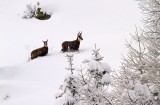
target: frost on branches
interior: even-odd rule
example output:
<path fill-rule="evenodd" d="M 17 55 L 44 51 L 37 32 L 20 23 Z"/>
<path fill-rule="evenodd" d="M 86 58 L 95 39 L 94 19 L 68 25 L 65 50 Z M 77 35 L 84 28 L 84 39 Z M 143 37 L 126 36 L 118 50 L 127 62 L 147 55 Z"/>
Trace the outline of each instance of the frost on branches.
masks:
<path fill-rule="evenodd" d="M 137 0 L 144 16 L 143 21 L 144 25 L 144 29 L 139 30 L 141 31 L 136 31 L 135 35 L 133 35 L 132 39 L 136 43 L 128 43 L 127 41 L 126 47 L 127 45 L 129 51 L 127 56 L 124 57 L 122 62 L 122 66 L 120 72 L 115 72 L 114 76 L 113 74 L 114 80 L 113 78 L 114 82 L 115 88 L 114 86 L 115 91 L 113 93 L 118 93 L 118 96 L 114 98 L 114 103 L 116 103 L 116 105 L 160 105 L 160 0 Z"/>
<path fill-rule="evenodd" d="M 159 100 L 159 95 L 158 84 L 156 84 L 151 80 L 154 79 L 150 77 L 150 70 L 148 70 L 149 66 L 148 65 L 148 52 L 147 48 L 145 44 L 145 39 L 142 35 L 144 34 L 140 34 L 137 32 L 141 32 L 136 30 L 135 36 L 134 34 L 132 37 L 132 42 L 126 44 L 126 45 L 128 49 L 128 54 L 127 56 L 123 58 L 122 64 L 120 72 L 115 72 L 115 74 L 113 76 L 114 80 L 115 90 L 113 93 L 114 94 L 115 93 L 119 94 L 115 97 L 114 101 L 116 104 L 117 105 L 160 105 Z"/>
<path fill-rule="evenodd" d="M 154 101 L 156 101 L 158 105 L 160 105 L 160 0 L 138 0 L 140 5 L 140 7 L 145 16 L 143 20 L 144 24 L 143 37 L 144 35 L 145 40 L 145 44 L 147 49 L 146 60 L 146 64 L 145 68 L 147 72 L 146 74 L 148 78 L 148 83 L 151 88 L 151 90 L 150 88 Z"/>
<path fill-rule="evenodd" d="M 22 16 L 22 18 L 27 18 L 28 19 L 34 17 L 35 15 L 36 10 L 39 4 L 39 2 L 34 3 L 28 4 L 26 6 L 26 10 L 24 12 Z"/>
<path fill-rule="evenodd" d="M 160 0 L 136 0 L 139 1 L 140 9 L 141 7 L 142 12 L 144 15 L 145 16 L 143 20 L 144 25 L 143 36 L 145 39 L 145 44 L 148 51 L 147 54 L 147 63 L 146 61 L 147 68 L 146 68 L 148 72 L 151 79 L 149 80 L 152 82 L 157 85 L 160 84 Z"/>
<path fill-rule="evenodd" d="M 60 98 L 63 100 L 63 104 L 61 105 L 112 105 L 110 95 L 109 97 L 108 90 L 108 85 L 109 85 L 111 81 L 110 75 L 111 70 L 110 66 L 106 63 L 102 63 L 99 61 L 101 61 L 103 57 L 99 54 L 99 50 L 101 50 L 95 48 L 93 51 L 93 55 L 94 55 L 92 59 L 85 59 L 83 62 L 83 68 L 81 65 L 80 69 L 76 69 L 72 68 L 73 62 L 72 64 L 73 58 L 73 54 L 69 55 L 67 55 L 67 59 L 69 59 L 69 68 L 65 69 L 71 71 L 69 75 L 66 78 L 63 84 L 60 88 L 61 92 L 56 95 L 57 100 L 59 98 Z"/>

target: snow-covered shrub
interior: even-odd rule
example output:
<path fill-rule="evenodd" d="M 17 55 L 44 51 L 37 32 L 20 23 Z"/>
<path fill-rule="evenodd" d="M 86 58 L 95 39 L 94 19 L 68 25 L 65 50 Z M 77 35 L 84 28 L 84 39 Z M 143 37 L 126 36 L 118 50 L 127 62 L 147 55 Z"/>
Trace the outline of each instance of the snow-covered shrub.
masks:
<path fill-rule="evenodd" d="M 34 2 L 26 5 L 26 9 L 23 14 L 22 16 L 23 18 L 27 18 L 27 19 L 35 17 L 36 18 L 41 20 L 45 20 L 50 18 L 52 13 L 50 10 L 49 12 L 43 4 L 42 6 L 40 2 Z"/>
<path fill-rule="evenodd" d="M 39 4 L 39 2 L 35 3 L 31 3 L 26 5 L 26 9 L 23 14 L 22 16 L 23 18 L 27 18 L 27 19 L 31 18 L 35 16 L 35 12 L 37 7 Z"/>
<path fill-rule="evenodd" d="M 41 8 L 37 8 L 35 12 L 35 18 L 39 19 L 40 20 L 45 20 L 50 18 L 51 16 L 51 15 L 43 11 L 42 10 Z"/>
<path fill-rule="evenodd" d="M 74 70 L 72 60 L 73 62 L 73 55 L 67 55 L 67 59 L 69 60 L 69 67 L 65 70 L 70 70 L 70 74 L 66 77 L 64 82 L 60 89 L 61 91 L 60 93 L 56 95 L 56 98 L 63 98 L 64 102 L 63 101 L 64 105 L 111 105 L 111 99 L 108 93 L 108 85 L 109 85 L 111 81 L 110 75 L 111 70 L 110 66 L 106 63 L 102 63 L 99 61 L 101 61 L 103 57 L 99 54 L 98 50 L 95 47 L 94 53 L 94 57 L 91 59 L 85 59 L 83 62 L 83 68 L 82 65 L 80 69 L 75 69 Z"/>

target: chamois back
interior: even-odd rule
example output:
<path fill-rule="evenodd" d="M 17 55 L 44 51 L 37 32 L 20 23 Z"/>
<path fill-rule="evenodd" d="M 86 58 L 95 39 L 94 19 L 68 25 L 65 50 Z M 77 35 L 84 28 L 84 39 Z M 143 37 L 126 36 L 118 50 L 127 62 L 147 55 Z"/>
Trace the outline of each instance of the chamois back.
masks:
<path fill-rule="evenodd" d="M 82 40 L 83 40 L 82 36 L 82 32 L 78 32 L 77 37 L 77 39 L 72 41 L 65 41 L 62 43 L 62 47 L 61 51 L 65 52 L 70 51 L 78 51 L 79 49 L 81 39 Z"/>
<path fill-rule="evenodd" d="M 31 52 L 31 59 L 34 59 L 38 57 L 39 56 L 45 56 L 48 52 L 48 39 L 47 41 L 43 41 L 44 45 L 43 47 L 36 49 Z"/>

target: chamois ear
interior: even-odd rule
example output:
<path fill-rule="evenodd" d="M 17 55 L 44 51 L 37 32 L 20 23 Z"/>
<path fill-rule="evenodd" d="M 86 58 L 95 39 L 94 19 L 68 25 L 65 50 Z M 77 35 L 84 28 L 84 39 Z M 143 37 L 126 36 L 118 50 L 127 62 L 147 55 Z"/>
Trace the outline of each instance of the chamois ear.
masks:
<path fill-rule="evenodd" d="M 79 33 L 78 31 L 78 36 L 81 36 L 82 35 L 82 31 L 80 31 Z"/>
<path fill-rule="evenodd" d="M 80 32 L 78 31 L 77 37 L 78 36 Z"/>
<path fill-rule="evenodd" d="M 44 42 L 48 42 L 48 38 L 46 41 L 41 40 Z"/>
<path fill-rule="evenodd" d="M 80 33 L 82 36 L 82 31 Z"/>
<path fill-rule="evenodd" d="M 81 35 L 82 33 L 82 31 L 78 31 L 78 34 L 76 35 Z"/>

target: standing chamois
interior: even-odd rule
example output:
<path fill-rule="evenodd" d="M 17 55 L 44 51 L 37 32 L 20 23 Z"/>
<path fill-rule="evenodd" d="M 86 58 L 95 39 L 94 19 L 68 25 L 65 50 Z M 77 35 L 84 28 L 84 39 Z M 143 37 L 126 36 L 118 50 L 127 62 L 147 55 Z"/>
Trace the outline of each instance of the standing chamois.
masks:
<path fill-rule="evenodd" d="M 61 51 L 65 52 L 68 51 L 79 51 L 80 41 L 83 40 L 82 36 L 82 32 L 78 32 L 77 37 L 77 39 L 73 41 L 65 41 L 62 43 L 62 47 Z"/>
<path fill-rule="evenodd" d="M 44 45 L 43 47 L 36 49 L 31 52 L 31 59 L 37 58 L 39 56 L 45 56 L 48 52 L 48 44 L 47 46 L 48 39 L 47 41 L 43 41 Z"/>

